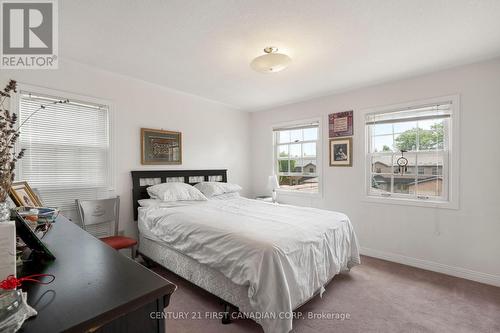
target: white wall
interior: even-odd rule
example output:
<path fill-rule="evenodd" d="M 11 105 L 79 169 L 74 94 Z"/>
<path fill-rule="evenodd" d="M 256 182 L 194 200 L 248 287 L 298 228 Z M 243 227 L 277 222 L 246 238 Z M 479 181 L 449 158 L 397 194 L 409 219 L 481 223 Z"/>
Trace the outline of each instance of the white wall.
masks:
<path fill-rule="evenodd" d="M 345 212 L 351 218 L 364 253 L 490 283 L 500 285 L 500 175 L 499 171 L 500 157 L 500 58 L 492 61 L 462 67 L 433 74 L 325 97 L 251 114 L 252 158 L 252 181 L 254 194 L 266 193 L 267 176 L 272 173 L 272 141 L 271 126 L 277 123 L 318 116 L 323 119 L 323 129 L 327 121 L 327 114 L 353 109 L 355 122 L 353 168 L 328 167 L 328 144 L 327 131 L 323 131 L 323 197 L 312 199 L 281 196 L 279 201 L 313 206 Z M 363 109 L 459 93 L 461 100 L 461 117 L 460 209 L 454 210 L 369 203 L 364 201 L 364 146 Z"/>
<path fill-rule="evenodd" d="M 133 236 L 136 229 L 132 218 L 130 170 L 145 169 L 165 169 L 228 168 L 229 181 L 238 183 L 255 194 L 265 194 L 267 177 L 272 173 L 271 126 L 277 123 L 320 116 L 325 124 L 328 113 L 355 109 L 354 161 L 353 168 L 329 168 L 327 158 L 323 159 L 323 197 L 312 200 L 295 197 L 280 197 L 281 201 L 313 206 L 346 212 L 352 220 L 365 253 L 495 284 L 500 284 L 500 174 L 496 172 L 500 163 L 500 59 L 493 61 L 472 65 L 420 77 L 339 94 L 256 113 L 248 114 L 211 101 L 174 91 L 144 82 L 72 62 L 62 61 L 58 71 L 0 71 L 0 85 L 12 78 L 24 83 L 110 100 L 115 105 L 116 156 L 116 193 L 122 197 L 120 228 Z M 458 93 L 461 97 L 461 171 L 460 210 L 452 210 L 377 204 L 363 201 L 364 185 L 364 163 L 363 120 L 362 109 Z M 174 167 L 140 166 L 140 127 L 163 128 L 183 132 L 183 165 Z M 327 132 L 323 131 L 323 156 L 327 154 Z"/>
<path fill-rule="evenodd" d="M 59 70 L 12 70 L 0 72 L 0 84 L 1 88 L 10 79 L 14 79 L 21 83 L 39 86 L 109 100 L 114 104 L 115 116 L 115 152 L 116 194 L 121 196 L 120 229 L 131 235 L 135 235 L 136 227 L 133 222 L 131 191 L 132 187 L 130 171 L 142 169 L 205 169 L 228 168 L 228 181 L 240 184 L 247 190 L 249 186 L 249 158 L 248 154 L 249 140 L 249 114 L 212 101 L 167 89 L 159 86 L 72 62 L 62 61 Z M 159 128 L 183 132 L 183 164 L 179 166 L 141 166 L 140 161 L 140 127 Z"/>

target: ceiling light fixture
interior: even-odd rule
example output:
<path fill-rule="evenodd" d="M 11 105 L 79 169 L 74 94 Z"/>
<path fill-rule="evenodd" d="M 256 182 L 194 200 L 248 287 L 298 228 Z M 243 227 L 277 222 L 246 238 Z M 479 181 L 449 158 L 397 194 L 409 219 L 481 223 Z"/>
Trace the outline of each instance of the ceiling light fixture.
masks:
<path fill-rule="evenodd" d="M 265 54 L 255 58 L 250 64 L 251 68 L 258 72 L 265 73 L 272 73 L 281 71 L 287 68 L 290 63 L 292 59 L 287 55 L 281 53 L 277 53 L 278 48 L 274 47 L 266 47 L 264 50 Z"/>

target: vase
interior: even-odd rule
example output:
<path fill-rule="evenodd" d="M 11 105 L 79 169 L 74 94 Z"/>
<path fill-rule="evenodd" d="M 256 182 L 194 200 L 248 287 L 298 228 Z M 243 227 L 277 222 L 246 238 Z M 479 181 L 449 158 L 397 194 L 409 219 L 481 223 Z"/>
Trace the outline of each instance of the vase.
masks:
<path fill-rule="evenodd" d="M 8 202 L 0 202 L 0 223 L 10 221 L 10 210 Z"/>

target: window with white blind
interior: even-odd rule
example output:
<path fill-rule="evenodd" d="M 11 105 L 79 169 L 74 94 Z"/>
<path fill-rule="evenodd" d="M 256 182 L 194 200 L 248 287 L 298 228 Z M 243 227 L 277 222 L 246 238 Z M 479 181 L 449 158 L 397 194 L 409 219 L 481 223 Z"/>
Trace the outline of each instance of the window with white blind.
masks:
<path fill-rule="evenodd" d="M 367 137 L 367 161 L 366 165 L 367 185 L 367 193 L 369 197 L 402 202 L 406 201 L 425 202 L 433 204 L 450 204 L 457 194 L 456 189 L 456 171 L 454 165 L 458 157 L 452 155 L 456 153 L 454 135 L 458 136 L 452 128 L 456 128 L 458 107 L 457 98 L 451 98 L 429 102 L 413 103 L 407 106 L 389 107 L 384 110 L 367 114 L 365 120 Z"/>
<path fill-rule="evenodd" d="M 319 193 L 319 187 L 320 167 L 318 162 L 320 150 L 319 139 L 319 121 L 315 121 L 291 126 L 280 126 L 273 128 L 274 138 L 274 167 L 275 173 L 278 177 L 281 190 L 289 191 L 299 193 Z"/>
<path fill-rule="evenodd" d="M 110 130 L 110 116 L 108 106 L 73 99 L 69 98 L 66 103 L 56 103 L 67 99 L 65 95 L 52 96 L 26 91 L 21 91 L 18 103 L 19 122 L 22 126 L 17 149 L 26 148 L 24 157 L 18 164 L 17 179 L 28 181 L 30 185 L 38 190 L 45 205 L 60 208 L 65 215 L 74 221 L 78 221 L 75 204 L 75 199 L 95 199 L 109 197 L 112 186 Z"/>

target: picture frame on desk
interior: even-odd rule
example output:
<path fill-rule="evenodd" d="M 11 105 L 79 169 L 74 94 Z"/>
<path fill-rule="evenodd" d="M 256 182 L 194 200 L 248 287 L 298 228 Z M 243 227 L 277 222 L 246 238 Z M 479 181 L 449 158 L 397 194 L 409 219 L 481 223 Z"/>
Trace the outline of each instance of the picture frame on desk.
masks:
<path fill-rule="evenodd" d="M 38 197 L 26 181 L 21 181 L 19 182 L 14 182 L 11 186 L 9 193 L 10 197 L 17 207 L 23 207 L 21 206 L 30 207 L 39 207 L 43 206 Z"/>
<path fill-rule="evenodd" d="M 22 240 L 31 251 L 31 253 L 39 259 L 50 261 L 57 259 L 54 255 L 41 240 L 41 239 L 48 231 L 51 225 L 52 224 L 47 224 L 47 229 L 40 236 L 36 234 L 36 230 L 37 229 L 33 230 L 26 220 L 16 211 L 12 210 L 11 212 L 16 224 L 16 235 L 22 239 Z"/>

